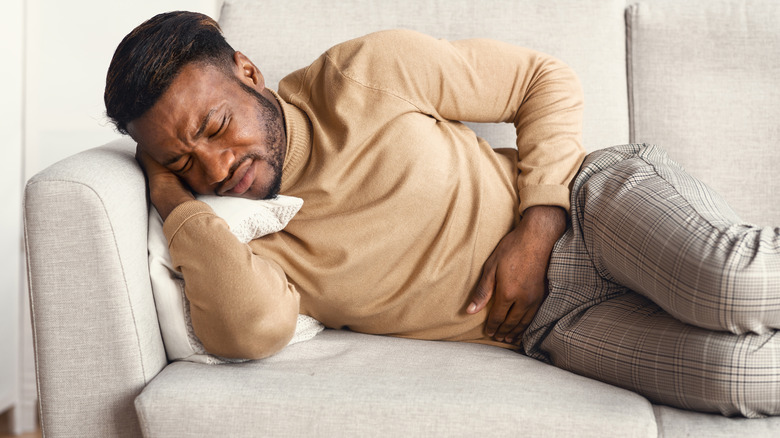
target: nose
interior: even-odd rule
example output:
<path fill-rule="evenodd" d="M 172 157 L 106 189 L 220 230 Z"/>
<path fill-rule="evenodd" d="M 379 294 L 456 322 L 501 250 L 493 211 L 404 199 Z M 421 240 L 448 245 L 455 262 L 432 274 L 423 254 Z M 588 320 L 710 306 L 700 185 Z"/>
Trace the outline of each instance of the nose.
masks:
<path fill-rule="evenodd" d="M 235 161 L 235 156 L 229 148 L 204 147 L 198 152 L 204 175 L 205 181 L 211 186 L 215 186 L 229 177 L 231 168 Z"/>

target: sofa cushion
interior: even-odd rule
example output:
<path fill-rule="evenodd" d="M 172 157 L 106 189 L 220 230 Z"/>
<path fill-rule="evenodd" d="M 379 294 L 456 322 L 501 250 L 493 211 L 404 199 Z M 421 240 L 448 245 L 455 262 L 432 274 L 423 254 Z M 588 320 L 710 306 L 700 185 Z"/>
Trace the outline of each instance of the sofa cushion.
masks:
<path fill-rule="evenodd" d="M 612 436 L 657 436 L 652 406 L 647 400 L 631 392 L 578 376 L 501 348 L 475 344 L 422 341 L 367 335 L 344 331 L 326 330 L 312 340 L 289 346 L 269 359 L 238 364 L 210 365 L 182 362 L 171 363 L 148 385 L 136 400 L 136 408 L 146 437 L 191 436 L 461 436 L 489 433 L 494 436 L 604 436 L 606 426 Z"/>
<path fill-rule="evenodd" d="M 323 52 L 335 44 L 382 29 L 407 28 L 445 39 L 491 38 L 534 49 L 554 55 L 570 65 L 579 76 L 584 88 L 585 102 L 584 145 L 590 150 L 628 141 L 628 118 L 625 70 L 624 16 L 625 0 L 568 0 L 555 2 L 502 0 L 489 3 L 471 0 L 452 0 L 445 2 L 422 2 L 415 0 L 400 0 L 384 2 L 343 1 L 323 3 L 316 0 L 291 0 L 283 2 L 240 0 L 228 0 L 222 10 L 220 22 L 226 37 L 235 49 L 247 54 L 260 68 L 269 87 L 275 90 L 280 79 L 290 73 L 311 63 Z M 516 143 L 513 126 L 486 124 L 475 129 L 495 147 L 512 147 Z"/>
<path fill-rule="evenodd" d="M 654 406 L 658 427 L 658 438 L 665 438 L 698 436 L 710 438 L 730 438 L 735 437 L 768 438 L 777 437 L 780 432 L 780 417 L 770 417 L 761 419 L 731 418 L 713 414 L 704 414 L 682 410 L 666 406 Z"/>
<path fill-rule="evenodd" d="M 628 47 L 632 121 L 632 141 L 659 144 L 688 170 L 722 194 L 744 220 L 764 225 L 780 225 L 780 178 L 776 177 L 780 164 L 777 143 L 780 139 L 780 89 L 777 85 L 780 74 L 780 27 L 780 3 L 774 0 L 685 2 L 674 0 L 646 0 L 631 6 L 628 11 Z"/>

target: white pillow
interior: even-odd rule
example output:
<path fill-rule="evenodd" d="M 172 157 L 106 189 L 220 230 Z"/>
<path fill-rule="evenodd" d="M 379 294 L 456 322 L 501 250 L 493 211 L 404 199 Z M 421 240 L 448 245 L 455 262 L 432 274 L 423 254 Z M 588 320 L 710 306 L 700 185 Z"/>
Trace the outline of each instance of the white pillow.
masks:
<path fill-rule="evenodd" d="M 148 247 L 150 276 L 160 326 L 167 355 L 170 361 L 181 360 L 210 364 L 240 361 L 208 354 L 194 332 L 191 323 L 189 302 L 184 293 L 184 282 L 180 273 L 173 269 L 166 238 L 163 232 L 163 222 L 156 209 L 151 207 L 149 217 Z M 202 196 L 197 198 L 211 205 L 217 215 L 226 220 L 231 230 L 243 244 L 257 238 L 283 229 L 304 203 L 301 199 L 279 195 L 275 200 L 256 201 L 239 198 L 228 198 L 212 196 Z M 313 318 L 303 315 L 299 315 L 295 334 L 290 344 L 310 339 L 324 329 L 323 325 Z"/>

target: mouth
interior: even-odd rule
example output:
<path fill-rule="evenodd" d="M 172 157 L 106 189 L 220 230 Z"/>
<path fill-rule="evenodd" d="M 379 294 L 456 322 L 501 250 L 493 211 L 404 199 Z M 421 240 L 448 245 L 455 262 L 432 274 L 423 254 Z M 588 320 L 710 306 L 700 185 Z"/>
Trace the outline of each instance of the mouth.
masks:
<path fill-rule="evenodd" d="M 231 178 L 223 184 L 222 188 L 217 192 L 221 196 L 239 196 L 245 193 L 251 186 L 255 179 L 254 160 L 250 159 L 245 159 L 233 173 Z"/>

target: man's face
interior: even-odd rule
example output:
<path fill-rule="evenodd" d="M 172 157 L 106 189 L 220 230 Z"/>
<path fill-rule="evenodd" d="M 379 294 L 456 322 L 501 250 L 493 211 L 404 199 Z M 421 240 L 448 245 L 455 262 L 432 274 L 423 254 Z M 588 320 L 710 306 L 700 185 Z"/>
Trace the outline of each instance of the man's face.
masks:
<path fill-rule="evenodd" d="M 286 139 L 281 112 L 273 95 L 265 88 L 262 76 L 243 54 L 236 53 L 234 69 L 235 78 L 229 76 L 215 66 L 193 63 L 185 65 L 166 91 L 151 109 L 128 124 L 128 131 L 141 148 L 157 162 L 181 178 L 195 193 L 260 199 L 273 198 L 279 191 L 286 148 Z"/>

